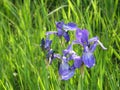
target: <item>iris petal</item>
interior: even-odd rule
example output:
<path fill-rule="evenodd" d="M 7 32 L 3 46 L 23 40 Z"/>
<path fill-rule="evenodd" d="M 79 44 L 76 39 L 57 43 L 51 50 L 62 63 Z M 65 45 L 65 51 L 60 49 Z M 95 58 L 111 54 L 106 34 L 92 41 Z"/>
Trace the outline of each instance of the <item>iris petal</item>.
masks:
<path fill-rule="evenodd" d="M 58 31 L 57 30 L 57 35 L 60 36 L 62 36 L 64 32 L 62 28 L 63 28 L 64 22 L 56 22 L 56 26 Z"/>
<path fill-rule="evenodd" d="M 67 49 L 63 50 L 63 55 L 66 56 L 67 54 L 71 54 L 75 53 L 72 48 L 72 44 L 70 45 L 69 45 Z"/>
<path fill-rule="evenodd" d="M 80 57 L 79 56 L 75 56 L 77 57 L 74 57 L 74 67 L 76 68 L 80 68 L 82 64 L 82 61 Z"/>
<path fill-rule="evenodd" d="M 59 54 L 54 54 L 54 58 L 56 58 L 61 59 L 61 55 Z"/>
<path fill-rule="evenodd" d="M 95 64 L 95 59 L 93 55 L 93 53 L 89 52 L 85 53 L 83 53 L 82 58 L 82 60 L 87 67 L 90 68 L 94 66 Z"/>
<path fill-rule="evenodd" d="M 52 40 L 46 39 L 45 44 L 45 49 L 48 49 L 46 50 L 50 49 L 50 48 L 52 41 Z"/>
<path fill-rule="evenodd" d="M 40 45 L 42 49 L 49 50 L 50 50 L 51 45 L 52 41 L 53 40 L 49 40 L 48 37 L 45 41 L 44 39 L 44 37 L 41 41 L 41 45 Z"/>
<path fill-rule="evenodd" d="M 42 38 L 40 46 L 43 50 L 44 49 L 45 43 L 45 42 L 44 38 Z"/>
<path fill-rule="evenodd" d="M 99 43 L 95 42 L 90 46 L 90 52 L 95 52 L 93 51 L 97 48 L 96 47 L 98 44 Z"/>
<path fill-rule="evenodd" d="M 91 42 L 97 42 L 102 48 L 102 49 L 106 50 L 107 48 L 99 41 L 98 37 L 94 37 L 88 40 L 89 44 Z"/>
<path fill-rule="evenodd" d="M 62 29 L 57 28 L 58 32 L 57 30 L 57 35 L 60 36 L 62 36 L 64 32 Z"/>
<path fill-rule="evenodd" d="M 69 24 L 64 24 L 63 27 L 64 30 L 67 31 L 69 30 L 72 31 L 76 30 L 77 26 L 75 23 L 67 23 Z"/>
<path fill-rule="evenodd" d="M 72 70 L 68 69 L 70 68 L 68 64 L 69 63 L 63 62 L 60 64 L 59 73 L 60 75 L 62 80 L 67 80 L 71 78 L 74 74 L 74 69 Z"/>
<path fill-rule="evenodd" d="M 63 80 L 67 80 L 71 78 L 71 76 L 72 78 L 74 74 L 74 70 L 70 70 L 72 71 L 68 71 L 66 74 L 62 75 L 61 76 L 62 81 Z"/>
<path fill-rule="evenodd" d="M 64 25 L 64 22 L 56 22 L 56 27 L 62 29 L 63 25 Z"/>
<path fill-rule="evenodd" d="M 68 32 L 64 32 L 64 34 L 63 35 L 67 43 L 68 41 L 69 43 L 70 38 L 68 34 Z"/>
<path fill-rule="evenodd" d="M 67 24 L 69 27 L 76 28 L 78 26 L 74 23 L 71 23 L 71 22 Z"/>
<path fill-rule="evenodd" d="M 83 45 L 88 43 L 88 38 L 89 34 L 87 30 L 82 30 L 78 28 L 77 27 L 76 34 L 76 40 L 81 43 L 83 44 Z"/>

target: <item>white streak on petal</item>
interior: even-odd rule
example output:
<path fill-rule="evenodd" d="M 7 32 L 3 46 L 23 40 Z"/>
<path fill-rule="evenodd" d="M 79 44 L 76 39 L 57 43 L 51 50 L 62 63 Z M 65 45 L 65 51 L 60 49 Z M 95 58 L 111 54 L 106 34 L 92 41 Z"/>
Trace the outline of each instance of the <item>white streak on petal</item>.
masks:
<path fill-rule="evenodd" d="M 107 48 L 103 46 L 103 45 L 98 39 L 97 41 L 104 50 L 107 50 Z"/>

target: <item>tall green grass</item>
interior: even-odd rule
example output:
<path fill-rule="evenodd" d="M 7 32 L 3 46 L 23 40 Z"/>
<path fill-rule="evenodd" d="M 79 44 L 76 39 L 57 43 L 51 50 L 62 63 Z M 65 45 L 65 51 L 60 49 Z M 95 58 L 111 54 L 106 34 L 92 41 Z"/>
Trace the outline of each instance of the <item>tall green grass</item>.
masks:
<path fill-rule="evenodd" d="M 1 0 L 0 3 L 0 90 L 120 90 L 120 4 L 119 0 L 55 0 L 57 1 L 51 0 Z M 85 67 L 84 78 L 80 73 L 80 69 L 76 70 L 74 77 L 67 81 L 61 81 L 59 78 L 57 60 L 55 60 L 51 66 L 47 66 L 44 52 L 39 48 L 40 41 L 45 35 L 46 31 L 56 30 L 55 23 L 57 21 L 74 22 L 81 28 L 87 29 L 90 33 L 90 37 L 98 36 L 101 42 L 108 48 L 107 51 L 104 51 L 98 46 L 95 52 L 96 64 L 93 68 L 89 69 Z M 57 41 L 60 39 L 54 36 L 50 36 L 52 40 L 53 38 L 53 42 L 52 46 L 54 49 L 59 48 L 57 49 L 60 53 L 65 47 L 61 47 Z M 79 55 L 81 52 L 76 45 L 74 48 Z M 74 33 L 70 33 L 73 40 L 74 38 Z"/>

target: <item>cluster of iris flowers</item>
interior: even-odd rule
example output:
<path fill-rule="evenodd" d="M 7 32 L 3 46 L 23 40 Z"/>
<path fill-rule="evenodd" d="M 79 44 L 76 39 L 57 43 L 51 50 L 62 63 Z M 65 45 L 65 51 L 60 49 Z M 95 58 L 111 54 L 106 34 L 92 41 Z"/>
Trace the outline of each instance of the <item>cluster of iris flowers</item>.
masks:
<path fill-rule="evenodd" d="M 61 62 L 59 68 L 59 74 L 62 80 L 67 80 L 71 78 L 74 74 L 75 73 L 75 69 L 80 68 L 83 64 L 87 67 L 90 68 L 94 66 L 95 64 L 95 59 L 94 54 L 93 54 L 95 50 L 97 45 L 99 45 L 103 48 L 102 49 L 106 50 L 107 48 L 106 49 L 100 41 L 99 41 L 98 37 L 94 37 L 90 39 L 89 38 L 89 32 L 87 30 L 83 29 L 83 30 L 77 27 L 78 26 L 74 23 L 69 23 L 65 24 L 64 22 L 56 22 L 56 25 L 57 31 L 50 31 L 46 32 L 46 39 L 42 39 L 41 42 L 41 48 L 46 51 L 47 51 L 47 53 L 46 57 L 49 62 L 49 64 L 51 64 L 53 60 L 53 59 L 57 58 L 57 59 L 61 60 Z M 68 33 L 68 31 L 75 31 L 76 33 L 76 40 L 73 40 L 69 46 L 68 44 L 68 46 L 64 51 L 63 49 L 62 55 L 58 54 L 57 55 L 51 47 L 52 41 L 51 39 L 50 41 L 50 35 L 53 34 L 59 37 L 62 37 L 63 36 L 67 43 L 68 42 L 70 41 L 70 37 Z M 82 54 L 81 58 L 73 49 L 73 46 L 74 44 L 78 44 L 82 46 L 83 48 Z M 73 65 L 69 65 L 69 61 L 72 60 L 74 61 Z"/>

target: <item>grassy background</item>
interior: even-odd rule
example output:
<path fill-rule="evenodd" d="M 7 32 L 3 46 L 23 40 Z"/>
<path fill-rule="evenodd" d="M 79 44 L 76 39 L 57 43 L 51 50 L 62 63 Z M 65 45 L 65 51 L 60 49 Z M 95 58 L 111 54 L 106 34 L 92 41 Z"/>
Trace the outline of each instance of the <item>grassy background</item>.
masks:
<path fill-rule="evenodd" d="M 120 1 L 118 0 L 54 0 L 0 0 L 0 90 L 120 90 Z M 45 32 L 47 31 L 56 30 L 55 21 L 65 21 L 66 23 L 71 22 L 75 22 L 81 28 L 86 28 L 90 33 L 90 37 L 97 36 L 101 39 L 99 40 L 109 49 L 106 51 L 102 50 L 100 46 L 98 46 L 95 52 L 96 64 L 93 68 L 89 69 L 85 67 L 84 77 L 83 79 L 80 73 L 80 69 L 76 70 L 74 77 L 67 81 L 63 81 L 59 80 L 58 70 L 57 65 L 57 60 L 55 60 L 51 66 L 46 66 L 45 61 L 45 56 L 43 52 L 39 46 L 41 38 L 45 37 Z M 55 50 L 57 48 L 58 51 L 62 51 L 62 49 L 58 42 L 55 42 L 60 39 L 52 36 L 50 37 L 54 41 L 52 45 Z M 79 54 L 81 53 L 76 45 L 74 48 Z M 74 39 L 73 34 L 74 33 L 70 33 L 73 40 Z"/>

